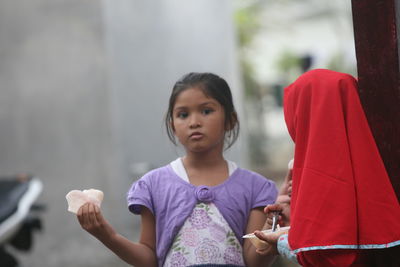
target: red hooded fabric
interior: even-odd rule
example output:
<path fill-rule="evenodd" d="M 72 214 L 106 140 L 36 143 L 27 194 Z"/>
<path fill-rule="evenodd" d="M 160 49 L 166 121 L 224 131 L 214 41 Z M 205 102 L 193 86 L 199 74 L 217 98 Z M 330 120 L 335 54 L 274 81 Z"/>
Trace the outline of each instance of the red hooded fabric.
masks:
<path fill-rule="evenodd" d="M 284 113 L 288 130 L 295 144 L 291 209 L 291 228 L 289 234 L 289 244 L 292 250 L 299 252 L 330 249 L 366 249 L 392 247 L 400 245 L 400 206 L 383 164 L 362 108 L 356 87 L 358 83 L 352 76 L 328 70 L 318 69 L 307 72 L 284 90 Z"/>

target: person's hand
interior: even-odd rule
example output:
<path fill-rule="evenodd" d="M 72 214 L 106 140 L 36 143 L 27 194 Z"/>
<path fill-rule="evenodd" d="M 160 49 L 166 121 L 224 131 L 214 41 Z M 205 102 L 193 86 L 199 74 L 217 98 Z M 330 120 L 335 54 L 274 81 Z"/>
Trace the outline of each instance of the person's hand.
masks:
<path fill-rule="evenodd" d="M 109 223 L 103 218 L 100 208 L 96 205 L 92 203 L 86 203 L 79 208 L 77 215 L 78 220 L 82 228 L 94 236 L 101 241 L 107 239 L 111 238 L 116 233 Z"/>
<path fill-rule="evenodd" d="M 292 198 L 288 195 L 279 195 L 276 200 L 276 203 L 283 204 L 285 204 L 290 205 L 291 199 Z"/>
<path fill-rule="evenodd" d="M 292 169 L 288 169 L 288 171 L 279 192 L 279 195 L 287 195 L 290 199 L 292 192 Z"/>
<path fill-rule="evenodd" d="M 270 233 L 267 235 L 260 231 L 256 231 L 255 230 L 254 235 L 261 240 L 266 242 L 267 246 L 261 249 L 257 249 L 256 252 L 261 255 L 278 255 L 277 244 L 279 237 L 283 234 L 285 234 L 285 232 L 276 232 Z"/>
<path fill-rule="evenodd" d="M 287 194 L 289 197 L 290 198 L 291 198 L 292 192 L 292 170 L 290 170 L 290 180 L 288 180 L 287 185 Z"/>
<path fill-rule="evenodd" d="M 290 205 L 286 203 L 274 203 L 276 204 L 271 204 L 266 206 L 264 209 L 264 213 L 266 214 L 267 218 L 265 223 L 263 229 L 270 229 L 272 228 L 273 216 L 277 213 L 279 213 L 278 222 L 279 226 L 283 227 L 284 226 L 289 226 L 290 224 Z"/>

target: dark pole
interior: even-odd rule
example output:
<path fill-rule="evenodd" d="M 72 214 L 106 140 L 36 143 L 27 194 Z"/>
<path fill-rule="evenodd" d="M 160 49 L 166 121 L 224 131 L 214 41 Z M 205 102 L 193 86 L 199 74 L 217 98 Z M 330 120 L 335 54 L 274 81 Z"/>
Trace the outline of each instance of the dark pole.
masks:
<path fill-rule="evenodd" d="M 398 199 L 400 199 L 400 90 L 399 83 L 400 79 L 399 66 L 399 52 L 398 31 L 400 12 L 399 6 L 400 0 L 352 0 L 352 10 L 358 73 L 360 98 L 370 126 L 382 158 Z"/>

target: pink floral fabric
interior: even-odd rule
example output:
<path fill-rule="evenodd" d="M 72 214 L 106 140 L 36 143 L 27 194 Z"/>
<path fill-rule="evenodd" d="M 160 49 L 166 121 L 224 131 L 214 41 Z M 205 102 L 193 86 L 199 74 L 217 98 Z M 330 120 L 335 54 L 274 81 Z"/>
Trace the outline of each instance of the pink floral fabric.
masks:
<path fill-rule="evenodd" d="M 175 238 L 165 260 L 164 267 L 183 267 L 198 264 L 230 264 L 244 266 L 242 248 L 234 233 L 215 205 L 211 203 L 198 203 L 195 207 L 192 213 L 185 222 L 178 234 Z"/>

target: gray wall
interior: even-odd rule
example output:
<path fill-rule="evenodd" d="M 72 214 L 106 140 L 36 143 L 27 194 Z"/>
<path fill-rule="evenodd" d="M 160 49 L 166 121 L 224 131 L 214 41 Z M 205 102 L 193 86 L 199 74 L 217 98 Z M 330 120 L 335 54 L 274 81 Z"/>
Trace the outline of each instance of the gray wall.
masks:
<path fill-rule="evenodd" d="M 169 162 L 172 157 L 176 157 L 176 150 L 166 138 L 162 120 L 167 107 L 168 98 L 175 81 L 184 74 L 191 71 L 211 71 L 219 74 L 226 78 L 231 85 L 236 97 L 240 99 L 238 74 L 235 51 L 235 40 L 232 22 L 232 8 L 229 1 L 215 1 L 211 0 L 195 1 L 172 0 L 156 1 L 124 1 L 105 1 L 105 14 L 107 34 L 107 44 L 110 54 L 111 77 L 110 81 L 114 95 L 113 112 L 116 125 L 118 154 L 123 155 L 122 169 L 142 163 L 158 166 Z M 240 143 L 230 152 L 229 157 L 241 162 L 242 158 L 238 152 L 241 145 Z"/>
<path fill-rule="evenodd" d="M 34 173 L 42 179 L 45 188 L 39 201 L 48 205 L 44 217 L 44 230 L 35 236 L 34 250 L 30 253 L 19 255 L 23 266 L 41 267 L 52 266 L 126 266 L 93 238 L 80 229 L 74 216 L 66 211 L 65 194 L 72 189 L 98 188 L 105 191 L 104 214 L 119 232 L 132 239 L 137 239 L 140 219 L 131 215 L 126 211 L 125 194 L 133 178 L 145 169 L 165 164 L 176 157 L 181 152 L 170 144 L 166 137 L 162 122 L 168 96 L 175 80 L 185 73 L 191 71 L 213 71 L 226 78 L 232 87 L 240 114 L 242 110 L 240 104 L 241 95 L 235 46 L 231 1 L 196 0 L 98 1 L 58 0 L 5 0 L 0 2 L 0 176 L 23 172 Z M 228 157 L 245 165 L 245 138 L 242 138 L 229 153 Z"/>

